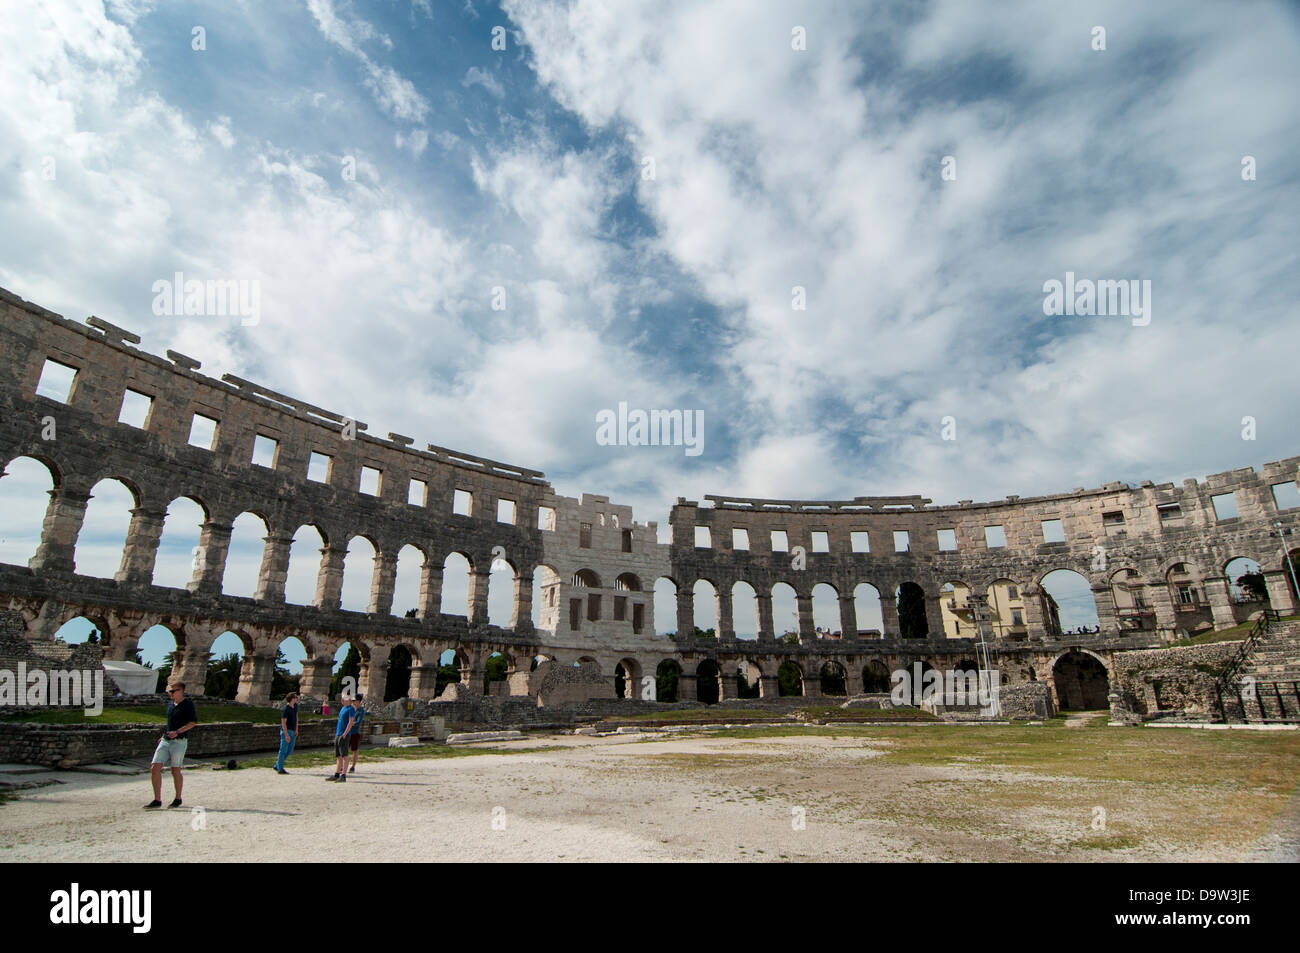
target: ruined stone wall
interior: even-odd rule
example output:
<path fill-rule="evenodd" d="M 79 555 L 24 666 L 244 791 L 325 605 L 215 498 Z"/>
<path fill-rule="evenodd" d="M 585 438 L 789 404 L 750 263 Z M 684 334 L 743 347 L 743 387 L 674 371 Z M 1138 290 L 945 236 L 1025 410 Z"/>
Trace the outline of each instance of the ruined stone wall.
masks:
<path fill-rule="evenodd" d="M 1130 713 L 1145 719 L 1160 717 L 1206 720 L 1217 715 L 1219 704 L 1215 688 L 1217 679 L 1229 661 L 1241 646 L 1240 640 L 1199 645 L 1171 647 L 1164 649 L 1115 653 L 1112 683 L 1112 711 Z"/>

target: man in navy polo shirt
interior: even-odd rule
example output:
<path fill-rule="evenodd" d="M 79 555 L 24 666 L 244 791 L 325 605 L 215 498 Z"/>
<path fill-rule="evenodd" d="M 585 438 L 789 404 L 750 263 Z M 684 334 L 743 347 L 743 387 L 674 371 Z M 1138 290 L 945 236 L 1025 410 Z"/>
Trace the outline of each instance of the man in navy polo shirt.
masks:
<path fill-rule="evenodd" d="M 297 722 L 298 715 L 297 710 L 298 696 L 296 692 L 291 692 L 286 696 L 281 715 L 281 726 L 280 747 L 274 770 L 279 774 L 288 774 L 283 765 L 287 758 L 292 752 L 294 748 L 298 731 Z"/>
<path fill-rule="evenodd" d="M 167 722 L 165 731 L 154 754 L 151 766 L 151 776 L 154 798 L 145 808 L 156 809 L 161 807 L 161 774 L 164 763 L 170 766 L 174 785 L 175 797 L 168 808 L 180 807 L 183 782 L 182 767 L 190 732 L 197 723 L 197 715 L 193 702 L 184 695 L 185 684 L 181 682 L 171 682 L 167 689 L 169 700 L 166 711 Z"/>

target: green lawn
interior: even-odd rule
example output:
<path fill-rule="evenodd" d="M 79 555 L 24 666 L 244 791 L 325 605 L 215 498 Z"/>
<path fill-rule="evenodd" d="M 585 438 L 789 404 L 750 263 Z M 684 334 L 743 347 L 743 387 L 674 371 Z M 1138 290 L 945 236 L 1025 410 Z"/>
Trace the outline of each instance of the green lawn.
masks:
<path fill-rule="evenodd" d="M 106 707 L 99 716 L 88 716 L 80 709 L 55 709 L 27 715 L 0 715 L 0 721 L 45 724 L 105 724 L 150 726 L 164 723 L 165 715 L 162 707 L 130 707 L 118 708 Z M 233 722 L 248 722 L 256 724 L 280 724 L 280 709 L 236 706 L 204 706 L 201 700 L 195 703 L 200 723 Z M 323 720 L 334 720 L 335 715 L 326 719 L 319 715 L 300 714 L 299 719 L 304 723 Z"/>
<path fill-rule="evenodd" d="M 907 707 L 888 709 L 855 708 L 845 709 L 834 705 L 803 707 L 786 712 L 747 708 L 706 707 L 707 708 L 645 713 L 606 717 L 606 721 L 615 723 L 662 722 L 669 724 L 711 724 L 731 722 L 789 720 L 793 723 L 797 713 L 804 713 L 806 720 L 822 720 L 840 722 L 870 722 L 903 720 L 914 721 L 931 721 L 938 720 L 934 715 L 919 709 Z"/>
<path fill-rule="evenodd" d="M 415 747 L 362 749 L 358 759 L 359 765 L 386 760 L 403 759 L 413 760 L 433 758 L 450 758 L 477 755 L 502 755 L 532 753 L 566 749 L 561 746 L 543 746 L 509 749 L 467 746 L 422 745 Z M 332 748 L 317 748 L 290 755 L 285 768 L 290 770 L 334 766 L 335 758 Z M 236 758 L 240 768 L 272 768 L 276 760 L 275 754 L 262 757 L 243 759 Z"/>

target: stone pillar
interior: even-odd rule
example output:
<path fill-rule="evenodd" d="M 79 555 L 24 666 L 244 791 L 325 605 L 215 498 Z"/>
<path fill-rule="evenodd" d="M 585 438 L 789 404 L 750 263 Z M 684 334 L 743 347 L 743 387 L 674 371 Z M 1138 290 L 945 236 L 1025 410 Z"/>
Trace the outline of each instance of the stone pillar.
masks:
<path fill-rule="evenodd" d="M 776 675 L 762 674 L 759 679 L 760 687 L 760 698 L 775 698 L 779 696 L 779 681 Z"/>
<path fill-rule="evenodd" d="M 684 671 L 678 676 L 678 701 L 689 701 L 693 702 L 698 701 L 696 675 L 689 675 Z"/>
<path fill-rule="evenodd" d="M 692 589 L 682 586 L 677 589 L 677 639 L 692 639 L 694 635 L 694 594 Z"/>
<path fill-rule="evenodd" d="M 934 640 L 942 640 L 946 638 L 946 633 L 943 627 L 943 616 L 939 595 L 932 595 L 927 592 L 924 597 L 924 609 L 926 617 L 927 639 Z"/>
<path fill-rule="evenodd" d="M 347 554 L 346 545 L 342 546 L 328 544 L 320 550 L 322 559 L 318 575 L 315 604 L 319 608 L 327 610 L 338 610 L 341 605 L 341 594 L 343 578 L 344 562 Z"/>
<path fill-rule="evenodd" d="M 848 640 L 854 640 L 858 639 L 856 608 L 854 600 L 852 596 L 839 595 L 838 600 L 841 625 L 841 638 Z"/>
<path fill-rule="evenodd" d="M 799 631 L 799 639 L 801 644 L 808 644 L 816 639 L 812 601 L 812 596 L 808 594 L 796 593 L 797 618 Z"/>
<path fill-rule="evenodd" d="M 166 511 L 154 511 L 138 507 L 131 510 L 131 519 L 120 567 L 114 578 L 119 584 L 149 584 L 152 578 Z"/>
<path fill-rule="evenodd" d="M 89 493 L 63 488 L 48 491 L 50 498 L 42 525 L 41 541 L 35 554 L 29 561 L 28 566 L 35 571 L 75 572 L 74 558 L 77 538 L 83 522 L 86 508 L 91 497 Z"/>
<path fill-rule="evenodd" d="M 1091 587 L 1098 618 L 1099 629 L 1101 634 L 1113 634 L 1119 631 L 1118 615 L 1114 600 L 1113 592 L 1110 586 L 1103 583 Z"/>
<path fill-rule="evenodd" d="M 188 642 L 184 647 L 178 646 L 173 655 L 173 677 L 185 683 L 187 696 L 201 695 L 204 689 L 209 658 L 210 642 L 203 644 L 192 644 Z"/>
<path fill-rule="evenodd" d="M 191 582 L 186 586 L 193 593 L 217 595 L 221 593 L 222 584 L 232 531 L 231 524 L 219 524 L 209 520 L 202 524 L 194 572 Z"/>
<path fill-rule="evenodd" d="M 516 575 L 514 580 L 513 605 L 510 627 L 517 632 L 529 632 L 533 630 L 532 609 L 532 600 L 534 584 L 534 576 L 532 572 L 525 574 L 521 572 Z"/>
<path fill-rule="evenodd" d="M 1223 576 L 1210 576 L 1205 579 L 1203 583 L 1207 598 L 1210 604 L 1213 622 L 1215 629 L 1230 628 L 1236 625 L 1236 621 L 1227 579 Z"/>
<path fill-rule="evenodd" d="M 716 591 L 717 629 L 717 634 L 719 639 L 735 640 L 732 591 L 720 585 Z"/>
<path fill-rule="evenodd" d="M 236 697 L 237 701 L 255 705 L 266 705 L 270 699 L 271 685 L 275 662 L 275 653 L 265 654 L 253 652 L 245 655 L 243 660 Z"/>
<path fill-rule="evenodd" d="M 441 611 L 441 600 L 443 577 L 443 565 L 434 561 L 433 557 L 427 557 L 422 567 L 419 593 L 420 619 L 427 620 L 437 617 Z"/>
<path fill-rule="evenodd" d="M 1041 589 L 1032 586 L 1028 586 L 1021 589 L 1025 626 L 1030 639 L 1042 640 L 1051 636 L 1045 615 Z"/>
<path fill-rule="evenodd" d="M 1157 630 L 1171 636 L 1176 628 L 1177 618 L 1173 603 L 1173 599 L 1168 586 L 1163 580 L 1146 584 L 1146 597 L 1148 605 L 1154 610 Z"/>
<path fill-rule="evenodd" d="M 901 632 L 896 599 L 892 597 L 882 596 L 880 600 L 882 612 L 882 638 L 897 638 L 901 636 Z"/>
<path fill-rule="evenodd" d="M 806 661 L 807 667 L 803 674 L 803 693 L 805 697 L 822 697 L 820 672 L 823 660 L 815 658 Z"/>
<path fill-rule="evenodd" d="M 859 664 L 849 665 L 845 664 L 845 682 L 846 694 L 849 696 L 864 694 L 864 687 L 862 677 L 862 666 Z"/>
<path fill-rule="evenodd" d="M 304 661 L 300 681 L 299 691 L 301 695 L 325 700 L 329 697 L 329 691 L 332 678 L 333 658 L 327 655 L 306 658 Z"/>
<path fill-rule="evenodd" d="M 758 642 L 772 643 L 775 639 L 774 628 L 772 598 L 770 591 L 766 593 L 756 593 L 758 625 Z"/>
<path fill-rule="evenodd" d="M 377 553 L 373 561 L 372 579 L 367 610 L 370 613 L 387 616 L 392 614 L 398 556 L 397 552 L 387 549 Z"/>
<path fill-rule="evenodd" d="M 488 594 L 490 574 L 490 570 L 486 571 L 477 568 L 472 570 L 469 576 L 469 591 L 468 596 L 469 622 L 472 626 L 486 624 L 488 620 Z"/>
<path fill-rule="evenodd" d="M 438 664 L 417 664 L 413 661 L 408 698 L 427 701 L 435 699 Z"/>
<path fill-rule="evenodd" d="M 257 600 L 275 604 L 283 604 L 285 600 L 285 592 L 292 540 L 292 535 L 270 533 L 264 540 L 265 545 L 255 596 Z"/>
<path fill-rule="evenodd" d="M 382 706 L 386 685 L 389 649 L 372 648 L 368 661 L 363 657 L 359 674 L 358 691 L 368 700 L 373 700 L 373 709 L 368 706 L 368 711 Z"/>
<path fill-rule="evenodd" d="M 1290 581 L 1290 569 L 1284 561 L 1282 570 L 1270 570 L 1260 569 L 1264 576 L 1269 599 L 1270 606 L 1284 616 L 1297 613 L 1297 607 Z"/>

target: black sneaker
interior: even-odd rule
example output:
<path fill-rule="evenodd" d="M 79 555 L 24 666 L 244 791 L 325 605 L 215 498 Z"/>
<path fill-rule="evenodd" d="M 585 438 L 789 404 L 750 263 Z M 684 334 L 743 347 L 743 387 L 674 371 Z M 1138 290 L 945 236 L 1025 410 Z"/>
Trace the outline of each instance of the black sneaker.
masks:
<path fill-rule="evenodd" d="M 182 806 L 182 800 L 178 797 L 173 800 L 168 806 L 168 808 L 176 808 Z"/>
<path fill-rule="evenodd" d="M 334 782 L 339 780 L 340 776 L 338 773 L 336 773 L 326 780 Z"/>
<path fill-rule="evenodd" d="M 144 806 L 144 809 L 157 809 L 162 807 L 162 804 L 160 800 L 153 800 Z"/>
<path fill-rule="evenodd" d="M 356 768 L 355 764 L 349 768 L 349 773 L 355 773 L 356 769 Z"/>
<path fill-rule="evenodd" d="M 276 769 L 276 773 L 279 774 L 284 775 L 288 774 L 287 770 L 285 770 L 281 768 L 282 769 Z"/>
<path fill-rule="evenodd" d="M 347 774 L 343 774 L 339 776 L 337 780 L 340 782 L 346 782 L 347 778 Z"/>

